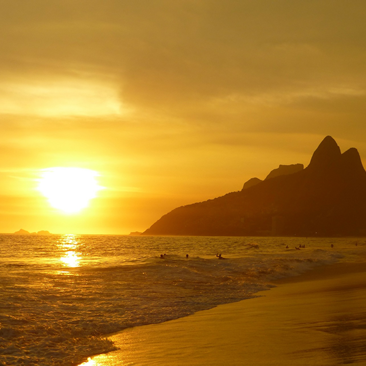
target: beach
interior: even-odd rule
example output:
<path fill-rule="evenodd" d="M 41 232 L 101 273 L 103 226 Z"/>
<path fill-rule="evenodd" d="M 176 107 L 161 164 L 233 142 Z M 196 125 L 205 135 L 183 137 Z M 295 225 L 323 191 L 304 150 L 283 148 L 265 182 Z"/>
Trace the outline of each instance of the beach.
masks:
<path fill-rule="evenodd" d="M 292 292 L 281 294 L 282 288 L 291 290 L 290 285 L 274 281 L 297 276 L 340 262 L 364 262 L 366 257 L 366 239 L 335 238 L 211 237 L 86 236 L 68 235 L 47 236 L 29 235 L 2 235 L 0 251 L 0 281 L 2 285 L 0 296 L 0 363 L 8 366 L 22 363 L 43 366 L 53 365 L 68 366 L 79 365 L 96 355 L 110 364 L 116 360 L 115 364 L 179 364 L 188 359 L 189 364 L 205 364 L 206 358 L 212 364 L 224 362 L 230 354 L 230 360 L 248 358 L 251 351 L 255 360 L 258 354 L 251 342 L 258 342 L 262 337 L 277 338 L 269 332 L 275 321 L 281 330 L 288 321 L 280 318 L 284 306 L 291 308 Z M 218 260 L 215 253 L 224 253 L 225 260 Z M 297 311 L 286 310 L 296 321 Z M 273 341 L 258 345 L 264 344 L 266 350 Z M 159 253 L 167 253 L 162 260 Z"/>
<path fill-rule="evenodd" d="M 366 365 L 366 265 L 362 263 L 338 263 L 317 268 L 302 275 L 275 281 L 275 288 L 258 293 L 258 297 L 229 304 L 221 305 L 209 310 L 200 311 L 192 315 L 163 323 L 131 328 L 110 337 L 119 350 L 94 357 L 82 365 L 104 366 L 125 365 L 290 365 Z"/>

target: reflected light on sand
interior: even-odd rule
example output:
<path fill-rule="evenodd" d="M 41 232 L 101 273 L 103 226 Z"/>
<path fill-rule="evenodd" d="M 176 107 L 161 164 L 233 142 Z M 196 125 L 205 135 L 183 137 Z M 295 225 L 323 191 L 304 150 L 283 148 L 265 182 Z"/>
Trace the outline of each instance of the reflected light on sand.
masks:
<path fill-rule="evenodd" d="M 90 358 L 87 359 L 89 360 L 79 365 L 80 366 L 98 366 L 98 365 L 95 361 Z"/>
<path fill-rule="evenodd" d="M 121 358 L 115 358 L 113 352 L 111 352 L 107 354 L 102 354 L 95 356 L 92 358 L 89 357 L 87 361 L 78 365 L 79 366 L 112 366 L 121 365 L 121 366 L 125 364 Z"/>

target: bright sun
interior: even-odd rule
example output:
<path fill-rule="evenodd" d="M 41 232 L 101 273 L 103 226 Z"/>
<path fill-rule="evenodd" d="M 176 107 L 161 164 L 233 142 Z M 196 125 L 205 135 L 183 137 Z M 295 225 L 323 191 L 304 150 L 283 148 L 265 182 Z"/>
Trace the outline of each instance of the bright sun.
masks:
<path fill-rule="evenodd" d="M 69 214 L 78 212 L 87 207 L 90 200 L 96 196 L 98 191 L 104 188 L 98 185 L 96 178 L 99 174 L 96 172 L 88 169 L 64 167 L 55 167 L 42 170 L 41 177 L 38 187 L 39 191 L 47 198 L 51 206 L 64 212 Z"/>

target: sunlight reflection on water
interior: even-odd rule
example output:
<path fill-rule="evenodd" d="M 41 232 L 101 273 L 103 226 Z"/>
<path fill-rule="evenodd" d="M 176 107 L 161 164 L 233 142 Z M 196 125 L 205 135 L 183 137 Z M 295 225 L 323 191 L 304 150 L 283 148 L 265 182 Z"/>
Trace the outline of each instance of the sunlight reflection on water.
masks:
<path fill-rule="evenodd" d="M 60 259 L 64 264 L 65 265 L 69 267 L 79 267 L 80 263 L 79 265 L 80 258 L 77 253 L 76 253 L 73 251 L 68 251 L 65 256 L 60 258 Z"/>
<path fill-rule="evenodd" d="M 66 250 L 64 249 L 68 250 L 62 254 L 64 254 L 60 259 L 64 266 L 70 267 L 72 268 L 79 267 L 80 265 L 81 256 L 79 252 L 76 251 L 76 250 L 78 246 L 78 242 L 76 239 L 74 234 L 67 234 L 63 236 L 59 242 L 59 248 L 62 250 Z"/>

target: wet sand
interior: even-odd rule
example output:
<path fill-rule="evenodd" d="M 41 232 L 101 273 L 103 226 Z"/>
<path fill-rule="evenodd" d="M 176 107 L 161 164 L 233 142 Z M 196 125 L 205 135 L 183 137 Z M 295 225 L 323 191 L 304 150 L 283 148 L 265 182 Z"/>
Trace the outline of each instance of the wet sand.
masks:
<path fill-rule="evenodd" d="M 221 365 L 293 365 L 366 365 L 366 264 L 349 264 L 343 263 L 320 268 L 301 276 L 279 281 L 276 288 L 259 293 L 260 297 L 231 304 L 224 305 L 183 318 L 156 325 L 150 325 L 129 329 L 110 337 L 120 349 L 105 355 L 97 356 L 84 365 L 102 366 L 129 365 Z"/>

